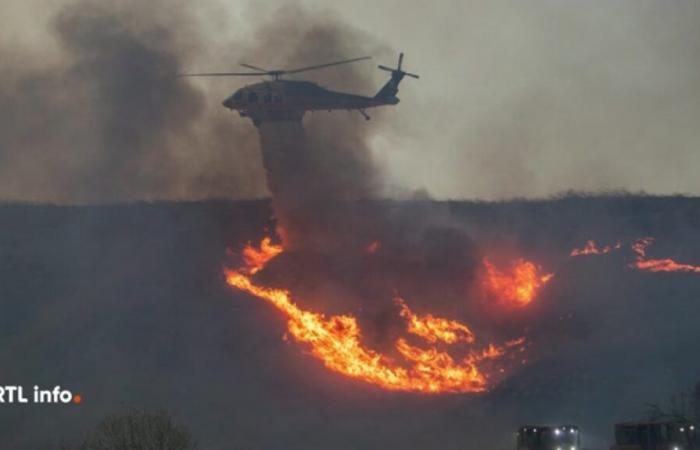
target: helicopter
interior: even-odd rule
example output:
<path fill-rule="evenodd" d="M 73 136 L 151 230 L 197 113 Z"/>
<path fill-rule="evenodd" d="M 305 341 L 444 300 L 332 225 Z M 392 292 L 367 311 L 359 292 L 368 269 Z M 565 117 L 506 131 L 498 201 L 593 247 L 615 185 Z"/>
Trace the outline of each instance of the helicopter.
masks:
<path fill-rule="evenodd" d="M 248 64 L 240 65 L 255 71 L 250 72 L 197 73 L 181 75 L 187 77 L 226 77 L 269 76 L 272 80 L 267 80 L 241 88 L 222 102 L 223 106 L 233 111 L 238 111 L 241 117 L 249 117 L 257 127 L 263 122 L 276 121 L 301 121 L 306 111 L 358 110 L 367 121 L 371 117 L 364 111 L 368 108 L 386 105 L 395 105 L 400 102 L 396 96 L 399 84 L 405 76 L 419 79 L 418 75 L 406 72 L 402 68 L 404 54 L 400 52 L 397 68 L 392 68 L 381 65 L 377 68 L 390 72 L 391 76 L 384 86 L 372 97 L 352 94 L 328 90 L 313 82 L 282 79 L 283 76 L 370 59 L 368 56 L 287 70 L 268 70 Z"/>

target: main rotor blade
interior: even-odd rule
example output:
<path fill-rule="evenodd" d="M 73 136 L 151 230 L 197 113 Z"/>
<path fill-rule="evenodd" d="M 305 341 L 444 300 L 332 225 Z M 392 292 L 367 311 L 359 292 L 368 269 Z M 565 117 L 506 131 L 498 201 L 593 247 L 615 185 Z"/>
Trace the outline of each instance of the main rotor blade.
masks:
<path fill-rule="evenodd" d="M 330 63 L 312 66 L 305 67 L 289 70 L 282 71 L 288 75 L 289 74 L 297 73 L 310 70 L 328 67 L 343 64 L 349 63 L 362 60 L 371 59 L 368 55 L 367 57 L 363 57 L 334 62 Z"/>
<path fill-rule="evenodd" d="M 265 72 L 269 71 L 267 69 L 263 69 L 252 65 L 246 64 L 241 63 L 240 65 L 247 68 L 252 69 L 258 71 Z"/>
<path fill-rule="evenodd" d="M 398 63 L 398 70 L 401 70 L 402 64 L 404 57 L 404 52 L 400 53 Z"/>
<path fill-rule="evenodd" d="M 268 72 L 263 72 L 249 73 L 251 72 L 243 73 L 237 73 L 233 72 L 231 73 L 206 73 L 184 74 L 180 74 L 179 77 L 215 77 L 238 76 L 259 76 L 266 75 Z"/>
<path fill-rule="evenodd" d="M 405 73 L 407 72 L 403 73 L 407 76 L 415 78 L 415 79 L 419 79 L 419 75 L 414 74 L 410 73 Z"/>
<path fill-rule="evenodd" d="M 384 70 L 392 72 L 395 70 L 393 69 L 382 65 L 378 65 L 378 68 Z"/>

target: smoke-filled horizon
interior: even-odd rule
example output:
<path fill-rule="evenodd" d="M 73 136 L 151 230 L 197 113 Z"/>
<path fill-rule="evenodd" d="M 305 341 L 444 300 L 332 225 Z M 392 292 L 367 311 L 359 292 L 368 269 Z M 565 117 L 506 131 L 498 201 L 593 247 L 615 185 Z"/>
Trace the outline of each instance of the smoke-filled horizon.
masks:
<path fill-rule="evenodd" d="M 116 6 L 90 1 L 63 0 L 47 6 L 39 2 L 5 2 L 2 7 L 6 25 L 0 35 L 0 54 L 5 63 L 0 74 L 0 199 L 60 203 L 103 203 L 154 199 L 253 198 L 267 196 L 257 134 L 250 122 L 224 110 L 220 101 L 245 82 L 238 80 L 188 80 L 175 77 L 182 71 L 233 69 L 239 62 L 286 67 L 345 57 L 372 55 L 375 61 L 310 73 L 308 77 L 330 88 L 373 95 L 385 80 L 374 63 L 392 64 L 398 50 L 406 51 L 406 66 L 423 77 L 402 83 L 399 106 L 373 111 L 373 121 L 366 123 L 351 113 L 319 113 L 307 118 L 308 129 L 322 130 L 326 123 L 364 127 L 363 144 L 381 172 L 378 196 L 406 196 L 415 191 L 438 198 L 477 198 L 488 199 L 545 197 L 569 190 L 592 192 L 620 190 L 699 195 L 700 185 L 693 169 L 698 166 L 698 75 L 697 4 L 680 1 L 669 5 L 653 2 L 533 3 L 526 8 L 517 2 L 440 3 L 419 12 L 395 1 L 338 3 L 331 8 L 311 0 L 282 5 L 271 2 L 148 2 L 122 2 Z"/>

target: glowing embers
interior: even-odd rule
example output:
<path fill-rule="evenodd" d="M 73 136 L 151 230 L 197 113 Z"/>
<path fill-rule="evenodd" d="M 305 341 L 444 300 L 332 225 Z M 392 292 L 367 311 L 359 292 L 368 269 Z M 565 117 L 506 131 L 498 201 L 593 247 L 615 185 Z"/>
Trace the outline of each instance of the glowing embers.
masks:
<path fill-rule="evenodd" d="M 444 350 L 435 346 L 438 341 L 443 345 L 454 345 L 460 343 L 473 343 L 476 339 L 467 326 L 457 322 L 428 315 L 420 316 L 414 315 L 402 300 L 399 304 L 401 316 L 408 321 L 408 331 L 432 344 L 427 348 L 409 343 L 406 338 L 397 338 L 395 348 L 402 361 L 366 347 L 363 343 L 362 332 L 355 317 L 348 315 L 326 315 L 303 309 L 292 301 L 290 292 L 284 289 L 271 288 L 258 285 L 251 280 L 252 274 L 262 269 L 264 265 L 282 251 L 264 240 L 259 250 L 248 246 L 244 251 L 245 268 L 226 271 L 226 283 L 272 304 L 288 317 L 288 332 L 295 340 L 310 346 L 311 353 L 329 369 L 345 375 L 389 390 L 431 393 L 458 392 L 483 392 L 489 387 L 489 377 L 479 363 L 503 358 L 509 351 L 523 350 L 524 339 L 513 340 L 500 347 L 490 343 L 482 350 L 470 351 L 466 357 L 457 360 Z"/>
<path fill-rule="evenodd" d="M 621 248 L 621 243 L 619 242 L 613 245 L 607 245 L 599 248 L 594 240 L 588 240 L 585 246 L 581 248 L 575 248 L 571 251 L 570 256 L 574 256 L 597 255 L 606 254 L 614 250 L 617 250 Z"/>
<path fill-rule="evenodd" d="M 679 263 L 670 258 L 658 259 L 648 259 L 646 255 L 647 248 L 654 242 L 654 238 L 646 237 L 636 241 L 631 247 L 636 256 L 636 260 L 630 264 L 630 267 L 652 272 L 673 272 L 700 273 L 700 266 L 693 265 L 689 264 Z"/>
<path fill-rule="evenodd" d="M 366 254 L 374 254 L 379 250 L 381 246 L 380 242 L 375 240 L 371 242 L 365 246 L 364 250 Z"/>
<path fill-rule="evenodd" d="M 489 259 L 483 259 L 484 271 L 482 284 L 487 293 L 497 298 L 499 302 L 510 306 L 523 307 L 531 303 L 538 293 L 553 277 L 554 273 L 544 273 L 541 267 L 529 261 L 519 258 L 515 260 L 507 270 L 499 270 Z"/>

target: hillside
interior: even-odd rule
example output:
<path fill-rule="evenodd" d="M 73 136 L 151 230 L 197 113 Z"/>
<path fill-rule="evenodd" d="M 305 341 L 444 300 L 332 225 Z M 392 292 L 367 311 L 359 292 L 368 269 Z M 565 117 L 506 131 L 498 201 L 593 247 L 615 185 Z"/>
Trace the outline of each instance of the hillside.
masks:
<path fill-rule="evenodd" d="M 378 209 L 391 209 L 396 223 L 426 214 L 442 215 L 461 225 L 482 248 L 505 243 L 557 273 L 529 317 L 532 337 L 538 356 L 487 394 L 433 396 L 388 393 L 329 372 L 294 343 L 284 341 L 285 321 L 270 307 L 226 286 L 221 269 L 246 242 L 258 240 L 274 227 L 267 201 L 234 202 L 226 201 L 141 203 L 109 206 L 60 206 L 13 204 L 0 205 L 0 368 L 3 384 L 61 386 L 84 396 L 81 406 L 8 405 L 0 408 L 0 432 L 4 448 L 30 448 L 78 437 L 105 415 L 129 406 L 162 407 L 190 426 L 203 449 L 235 448 L 270 449 L 444 448 L 449 449 L 510 448 L 513 428 L 524 422 L 572 422 L 583 426 L 587 448 L 605 448 L 610 442 L 613 421 L 640 418 L 646 401 L 660 401 L 700 380 L 700 275 L 648 273 L 627 269 L 627 253 L 597 258 L 569 259 L 569 250 L 591 238 L 605 243 L 651 236 L 656 239 L 650 253 L 700 265 L 700 198 L 613 196 L 595 198 L 573 197 L 544 201 L 480 202 L 380 202 L 357 205 L 360 215 Z"/>

